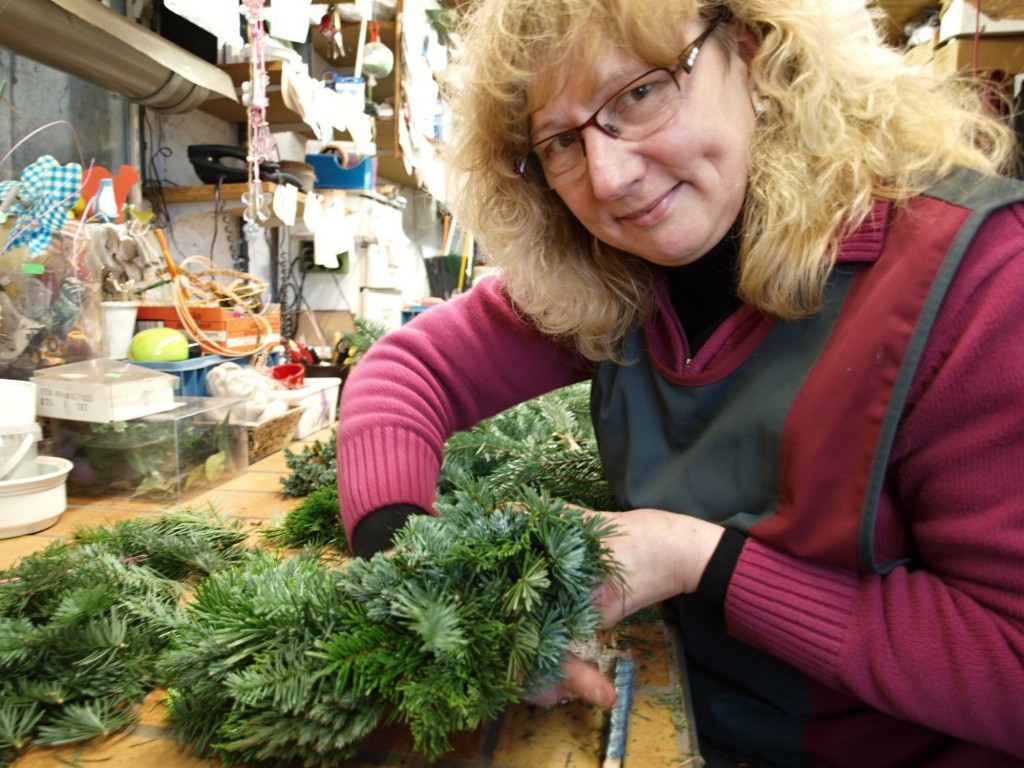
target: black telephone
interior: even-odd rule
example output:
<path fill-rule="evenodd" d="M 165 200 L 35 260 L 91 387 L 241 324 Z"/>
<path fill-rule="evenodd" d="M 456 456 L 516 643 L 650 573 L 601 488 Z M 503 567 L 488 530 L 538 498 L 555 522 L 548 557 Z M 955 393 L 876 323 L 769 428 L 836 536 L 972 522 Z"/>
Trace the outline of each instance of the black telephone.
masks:
<path fill-rule="evenodd" d="M 243 147 L 228 145 L 189 145 L 188 150 L 188 157 L 193 166 L 198 177 L 204 184 L 225 183 L 238 183 L 248 181 L 248 170 L 247 151 Z M 301 189 L 304 183 L 296 176 L 281 171 L 277 162 L 263 161 L 259 167 L 261 179 L 278 183 L 289 183 Z"/>

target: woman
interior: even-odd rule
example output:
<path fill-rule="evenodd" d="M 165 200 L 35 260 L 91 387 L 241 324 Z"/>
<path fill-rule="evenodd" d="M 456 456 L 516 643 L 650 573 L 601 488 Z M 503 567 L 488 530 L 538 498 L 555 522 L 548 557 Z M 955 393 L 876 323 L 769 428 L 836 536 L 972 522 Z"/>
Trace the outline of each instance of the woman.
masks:
<path fill-rule="evenodd" d="M 515 403 L 573 382 L 591 379 L 593 416 L 606 473 L 624 512 L 612 514 L 622 534 L 609 543 L 628 573 L 625 591 L 602 588 L 599 597 L 607 624 L 661 600 L 679 617 L 700 743 L 774 765 L 927 766 L 1024 765 L 1024 730 L 1016 703 L 1024 680 L 1024 318 L 1024 189 L 1003 178 L 1014 152 L 1010 135 L 971 91 L 909 68 L 881 40 L 862 0 L 475 0 L 452 79 L 454 211 L 484 246 L 501 273 L 379 342 L 346 384 L 339 435 L 339 479 L 345 525 L 359 555 L 381 550 L 409 515 L 430 512 L 445 437 Z M 615 693 L 591 667 L 570 658 L 564 687 L 597 704 L 610 705 Z"/>

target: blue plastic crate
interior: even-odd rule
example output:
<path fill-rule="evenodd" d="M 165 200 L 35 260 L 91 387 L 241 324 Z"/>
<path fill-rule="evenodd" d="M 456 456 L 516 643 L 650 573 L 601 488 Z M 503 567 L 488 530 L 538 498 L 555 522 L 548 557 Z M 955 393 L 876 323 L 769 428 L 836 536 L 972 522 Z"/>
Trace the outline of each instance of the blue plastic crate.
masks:
<path fill-rule="evenodd" d="M 314 167 L 316 180 L 315 186 L 321 188 L 359 189 L 372 190 L 374 186 L 374 175 L 373 158 L 366 158 L 352 168 L 346 168 L 341 165 L 340 157 L 335 154 L 322 154 L 308 153 L 304 156 L 306 162 Z"/>
<path fill-rule="evenodd" d="M 402 309 L 401 314 L 401 324 L 404 325 L 418 315 L 430 308 L 433 305 L 411 305 Z"/>
<path fill-rule="evenodd" d="M 229 359 L 218 355 L 203 355 L 198 357 L 176 362 L 142 362 L 132 361 L 132 364 L 141 366 L 178 376 L 181 385 L 176 394 L 181 396 L 198 397 L 209 397 L 205 379 L 212 368 Z M 234 359 L 234 361 L 244 365 L 244 360 Z"/>

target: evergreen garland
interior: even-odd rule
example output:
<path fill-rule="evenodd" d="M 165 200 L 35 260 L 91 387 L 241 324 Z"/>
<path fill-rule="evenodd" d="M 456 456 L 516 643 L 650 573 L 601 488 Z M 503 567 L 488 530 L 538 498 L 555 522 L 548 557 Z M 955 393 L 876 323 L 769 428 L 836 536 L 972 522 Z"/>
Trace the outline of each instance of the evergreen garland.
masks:
<path fill-rule="evenodd" d="M 28 745 L 61 745 L 84 741 L 119 730 L 137 721 L 136 706 L 157 683 L 156 660 L 167 644 L 168 634 L 181 622 L 182 581 L 194 580 L 238 560 L 243 534 L 211 512 L 184 512 L 81 531 L 71 541 L 54 543 L 0 574 L 0 766 L 9 765 Z"/>
<path fill-rule="evenodd" d="M 409 724 L 416 749 L 433 759 L 449 749 L 448 733 L 473 728 L 497 715 L 528 690 L 558 680 L 569 640 L 593 637 L 601 619 L 591 602 L 591 591 L 601 581 L 618 573 L 601 541 L 612 532 L 606 523 L 524 488 L 518 505 L 498 506 L 457 493 L 437 517 L 414 517 L 396 536 L 393 553 L 353 562 L 337 571 L 307 555 L 281 560 L 259 555 L 242 567 L 222 572 L 200 583 L 188 611 L 191 620 L 176 632 L 160 666 L 170 681 L 169 721 L 181 740 L 201 755 L 220 757 L 228 766 L 300 760 L 304 766 L 339 766 L 385 715 Z"/>
<path fill-rule="evenodd" d="M 414 517 L 396 537 L 394 553 L 337 567 L 321 551 L 285 558 L 241 547 L 245 535 L 213 513 L 184 510 L 77 532 L 71 542 L 54 544 L 0 575 L 0 768 L 30 745 L 69 744 L 108 734 L 135 722 L 135 707 L 152 687 L 169 684 L 169 722 L 181 743 L 229 765 L 298 763 L 333 767 L 355 752 L 360 739 L 387 717 L 409 723 L 416 749 L 433 759 L 447 750 L 451 731 L 475 728 L 532 689 L 556 681 L 569 641 L 592 638 L 601 619 L 589 601 L 592 588 L 618 572 L 600 541 L 613 531 L 561 500 L 597 509 L 614 508 L 597 457 L 587 406 L 589 388 L 581 383 L 515 407 L 455 436 L 447 443 L 437 505 L 439 517 Z M 277 545 L 339 548 L 345 543 L 337 507 L 335 433 L 286 457 L 285 495 L 307 497 L 266 540 Z M 194 600 L 183 608 L 182 590 L 195 583 Z"/>
<path fill-rule="evenodd" d="M 595 510 L 615 510 L 617 506 L 601 466 L 589 410 L 590 383 L 581 383 L 557 390 L 513 407 L 452 436 L 445 445 L 444 462 L 437 487 L 441 504 L 458 492 L 476 494 L 482 488 L 492 503 L 515 502 L 522 486 L 531 487 L 559 499 Z M 311 506 L 300 505 L 288 513 L 282 525 L 267 532 L 276 543 L 291 546 L 334 544 L 348 549 L 338 513 L 325 505 L 332 487 L 336 504 L 336 429 L 327 442 L 316 441 L 297 454 L 284 449 L 290 474 L 282 480 L 285 495 L 303 497 L 322 493 Z"/>
<path fill-rule="evenodd" d="M 513 502 L 520 488 L 526 486 L 541 489 L 551 496 L 592 509 L 614 510 L 616 503 L 608 485 L 601 464 L 589 410 L 590 383 L 584 382 L 559 389 L 515 406 L 449 438 L 437 492 L 442 498 L 453 492 L 484 485 L 492 499 Z"/>

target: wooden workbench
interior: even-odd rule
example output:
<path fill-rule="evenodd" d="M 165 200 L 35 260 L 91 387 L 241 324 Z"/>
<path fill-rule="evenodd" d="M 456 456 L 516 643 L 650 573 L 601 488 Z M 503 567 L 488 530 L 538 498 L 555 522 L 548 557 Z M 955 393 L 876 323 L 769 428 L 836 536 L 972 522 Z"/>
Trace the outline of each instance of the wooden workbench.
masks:
<path fill-rule="evenodd" d="M 381 726 L 362 742 L 358 756 L 344 765 L 353 768 L 400 766 L 407 768 L 467 768 L 478 765 L 493 768 L 600 768 L 607 712 L 573 702 L 547 711 L 522 704 L 510 706 L 501 718 L 474 731 L 452 735 L 453 750 L 432 763 L 412 751 L 412 738 L 406 726 Z M 696 740 L 690 725 L 688 700 L 680 671 L 680 648 L 675 634 L 653 615 L 648 624 L 624 626 L 605 632 L 604 642 L 630 654 L 636 666 L 634 701 L 628 724 L 628 737 L 624 768 L 683 768 L 703 765 L 696 753 Z M 217 764 L 179 750 L 164 717 L 164 690 L 152 691 L 141 706 L 141 722 L 128 732 L 86 744 L 47 749 L 31 749 L 14 762 L 11 768 L 92 768 L 216 768 Z M 286 498 L 280 493 L 285 464 L 280 452 L 251 465 L 247 472 L 189 501 L 197 507 L 209 502 L 256 533 L 262 525 L 281 519 L 300 500 Z M 71 534 L 75 528 L 110 524 L 130 517 L 159 514 L 163 505 L 118 496 L 69 497 L 67 510 L 56 525 L 35 535 L 0 540 L 0 569 L 8 568 L 21 558 Z M 327 431 L 308 436 L 302 443 L 323 439 Z M 300 442 L 291 446 L 298 453 Z"/>

